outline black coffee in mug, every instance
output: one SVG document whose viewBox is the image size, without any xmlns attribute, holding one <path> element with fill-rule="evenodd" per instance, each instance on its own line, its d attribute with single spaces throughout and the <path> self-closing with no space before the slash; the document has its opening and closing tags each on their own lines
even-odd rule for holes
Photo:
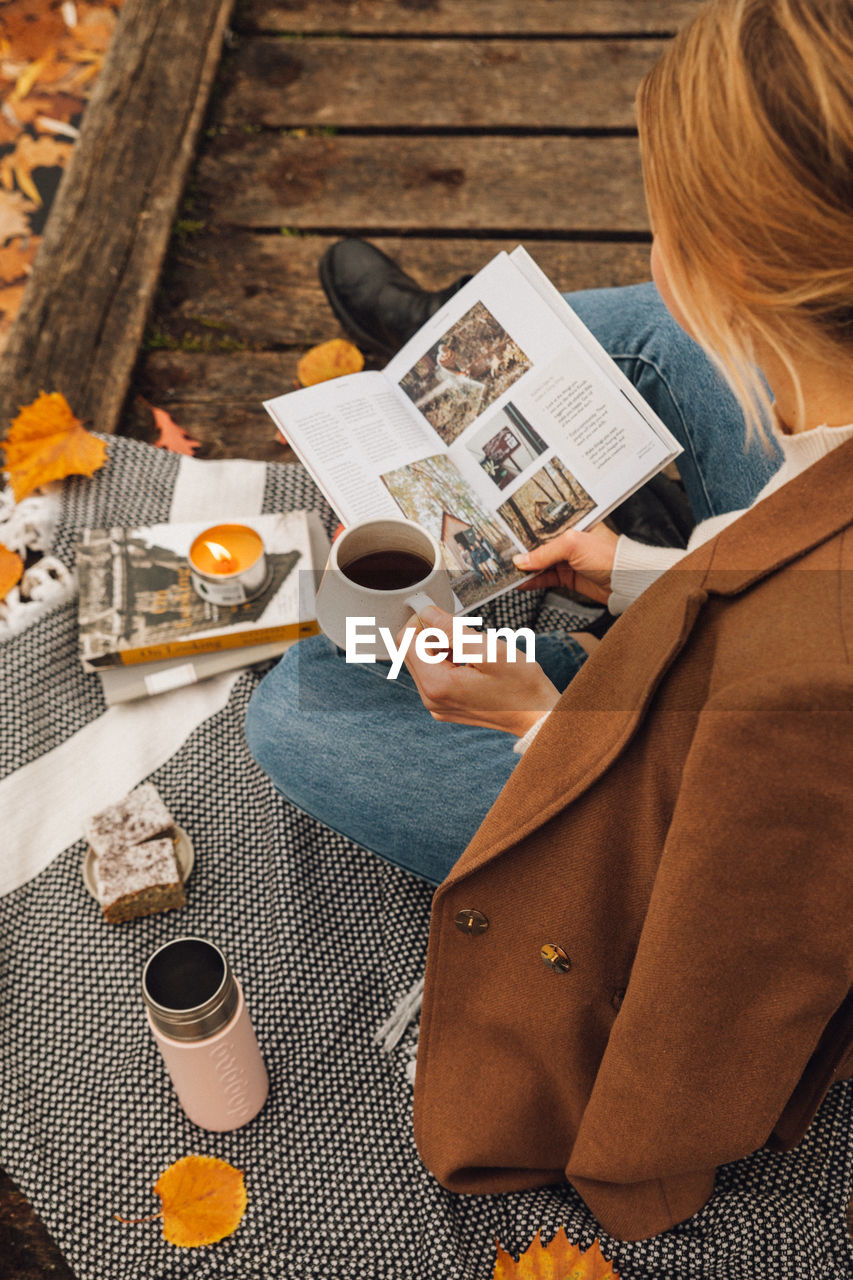
<svg viewBox="0 0 853 1280">
<path fill-rule="evenodd" d="M 427 578 L 433 569 L 432 563 L 422 556 L 409 551 L 399 550 L 380 550 L 357 557 L 341 568 L 344 575 L 359 586 L 375 590 L 394 591 L 411 587 Z"/>
</svg>

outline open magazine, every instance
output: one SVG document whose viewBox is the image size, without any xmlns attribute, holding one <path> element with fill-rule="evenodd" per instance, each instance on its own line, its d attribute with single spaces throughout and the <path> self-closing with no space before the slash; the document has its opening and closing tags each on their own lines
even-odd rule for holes
<svg viewBox="0 0 853 1280">
<path fill-rule="evenodd" d="M 528 577 L 512 564 L 512 555 L 551 540 L 569 528 L 594 525 L 681 452 L 678 443 L 522 247 L 498 255 L 434 315 L 381 371 L 353 374 L 265 401 L 265 407 L 346 526 L 365 519 L 407 517 L 422 525 L 440 541 L 460 609 L 468 612 Z"/>
</svg>

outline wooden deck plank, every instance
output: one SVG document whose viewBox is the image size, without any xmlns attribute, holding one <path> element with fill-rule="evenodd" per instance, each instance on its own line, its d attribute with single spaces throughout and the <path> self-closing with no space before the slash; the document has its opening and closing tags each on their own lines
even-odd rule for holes
<svg viewBox="0 0 853 1280">
<path fill-rule="evenodd" d="M 232 232 L 222 235 L 211 233 L 194 236 L 172 258 L 155 304 L 150 330 L 160 341 L 216 349 L 217 345 L 241 343 L 255 349 L 316 344 L 341 334 L 317 279 L 319 257 L 336 237 L 259 235 L 248 232 Z M 539 241 L 527 245 L 532 255 L 558 287 L 565 290 L 634 283 L 649 277 L 647 244 Z M 476 272 L 501 250 L 514 248 L 515 240 L 382 238 L 374 242 L 427 288 L 441 288 L 464 273 Z"/>
<path fill-rule="evenodd" d="M 155 351 L 144 354 L 134 377 L 134 396 L 126 405 L 119 433 L 153 443 L 156 433 L 149 405 L 165 408 L 188 434 L 204 446 L 197 456 L 207 458 L 240 457 L 279 462 L 293 460 L 294 455 L 283 444 L 273 422 L 262 406 L 262 401 L 295 388 L 297 361 L 307 348 L 302 347 L 282 352 L 251 352 L 238 354 L 209 354 L 178 351 Z"/>
<path fill-rule="evenodd" d="M 243 233 L 225 238 L 203 237 L 192 258 L 171 266 L 158 302 L 154 324 L 156 333 L 178 343 L 211 342 L 213 350 L 148 350 L 141 356 L 134 378 L 134 389 L 147 402 L 168 409 L 183 428 L 203 443 L 203 457 L 248 456 L 282 462 L 286 457 L 261 402 L 295 386 L 297 360 L 310 345 L 342 334 L 317 281 L 316 264 L 332 237 L 281 238 Z M 648 277 L 648 246 L 640 245 L 552 242 L 531 244 L 533 256 L 561 289 L 635 283 Z M 381 238 L 375 242 L 427 287 L 440 287 L 467 270 L 477 270 L 508 242 Z M 152 441 L 155 433 L 148 405 L 136 399 L 127 406 L 121 432 Z M 216 351 L 214 345 L 221 340 L 270 347 L 274 350 Z"/>
<path fill-rule="evenodd" d="M 373 39 L 284 39 L 256 38 L 245 42 L 229 59 L 229 86 L 217 105 L 215 120 L 228 125 L 372 127 L 430 129 L 434 128 L 611 129 L 634 128 L 634 95 L 640 79 L 658 59 L 664 46 L 661 40 L 596 40 L 592 41 L 516 40 L 460 41 Z"/>
<path fill-rule="evenodd" d="M 116 33 L 84 118 L 81 135 L 50 215 L 39 256 L 0 367 L 0 429 L 41 390 L 62 391 L 77 415 L 104 431 L 112 430 L 120 412 L 129 377 L 214 76 L 232 0 L 125 0 Z"/>
<path fill-rule="evenodd" d="M 638 147 L 634 138 L 492 137 L 294 137 L 237 133 L 212 139 L 196 170 L 197 191 L 218 223 L 252 228 L 369 229 L 374 233 L 469 230 L 481 233 L 621 233 L 635 236 L 647 229 Z"/>
<path fill-rule="evenodd" d="M 700 0 L 654 0 L 650 3 L 633 0 L 527 0 L 522 4 L 515 0 L 310 0 L 247 0 L 236 15 L 237 28 L 245 31 L 431 35 L 444 34 L 496 35 L 503 34 L 550 34 L 573 35 L 608 33 L 672 33 L 690 20 L 700 6 Z"/>
</svg>

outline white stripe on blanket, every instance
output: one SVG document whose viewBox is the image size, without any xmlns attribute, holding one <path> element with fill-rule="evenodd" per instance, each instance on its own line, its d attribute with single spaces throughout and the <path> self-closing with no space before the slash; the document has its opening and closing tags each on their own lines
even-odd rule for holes
<svg viewBox="0 0 853 1280">
<path fill-rule="evenodd" d="M 170 758 L 201 723 L 224 708 L 240 671 L 233 671 L 161 696 L 115 705 L 57 747 L 0 781 L 0 813 L 4 813 L 0 880 L 0 896 L 8 894 L 37 876 L 52 860 L 83 835 L 84 820 L 120 799 Z"/>
<path fill-rule="evenodd" d="M 207 519 L 214 520 L 258 514 L 262 512 L 266 475 L 266 464 L 255 461 L 227 459 L 219 460 L 202 460 L 182 455 L 173 492 L 169 519 L 175 522 L 187 522 Z"/>
</svg>

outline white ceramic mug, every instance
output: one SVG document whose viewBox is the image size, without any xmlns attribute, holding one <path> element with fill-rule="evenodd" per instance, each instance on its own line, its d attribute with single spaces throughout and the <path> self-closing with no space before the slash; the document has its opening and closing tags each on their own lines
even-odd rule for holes
<svg viewBox="0 0 853 1280">
<path fill-rule="evenodd" d="M 392 658 L 378 633 L 379 627 L 386 627 L 394 637 L 414 613 L 434 604 L 451 613 L 455 611 L 455 600 L 439 542 L 414 521 L 400 519 L 375 519 L 350 526 L 333 543 L 317 596 L 317 619 L 324 634 L 340 648 L 346 649 L 348 618 L 375 618 L 375 628 L 362 627 L 357 651 L 363 656 L 372 655 L 381 661 Z M 396 552 L 412 553 L 426 561 L 430 568 L 422 580 L 394 589 L 386 589 L 361 585 L 347 576 L 347 567 L 364 557 L 377 552 Z M 364 638 L 375 632 L 375 644 Z"/>
</svg>

